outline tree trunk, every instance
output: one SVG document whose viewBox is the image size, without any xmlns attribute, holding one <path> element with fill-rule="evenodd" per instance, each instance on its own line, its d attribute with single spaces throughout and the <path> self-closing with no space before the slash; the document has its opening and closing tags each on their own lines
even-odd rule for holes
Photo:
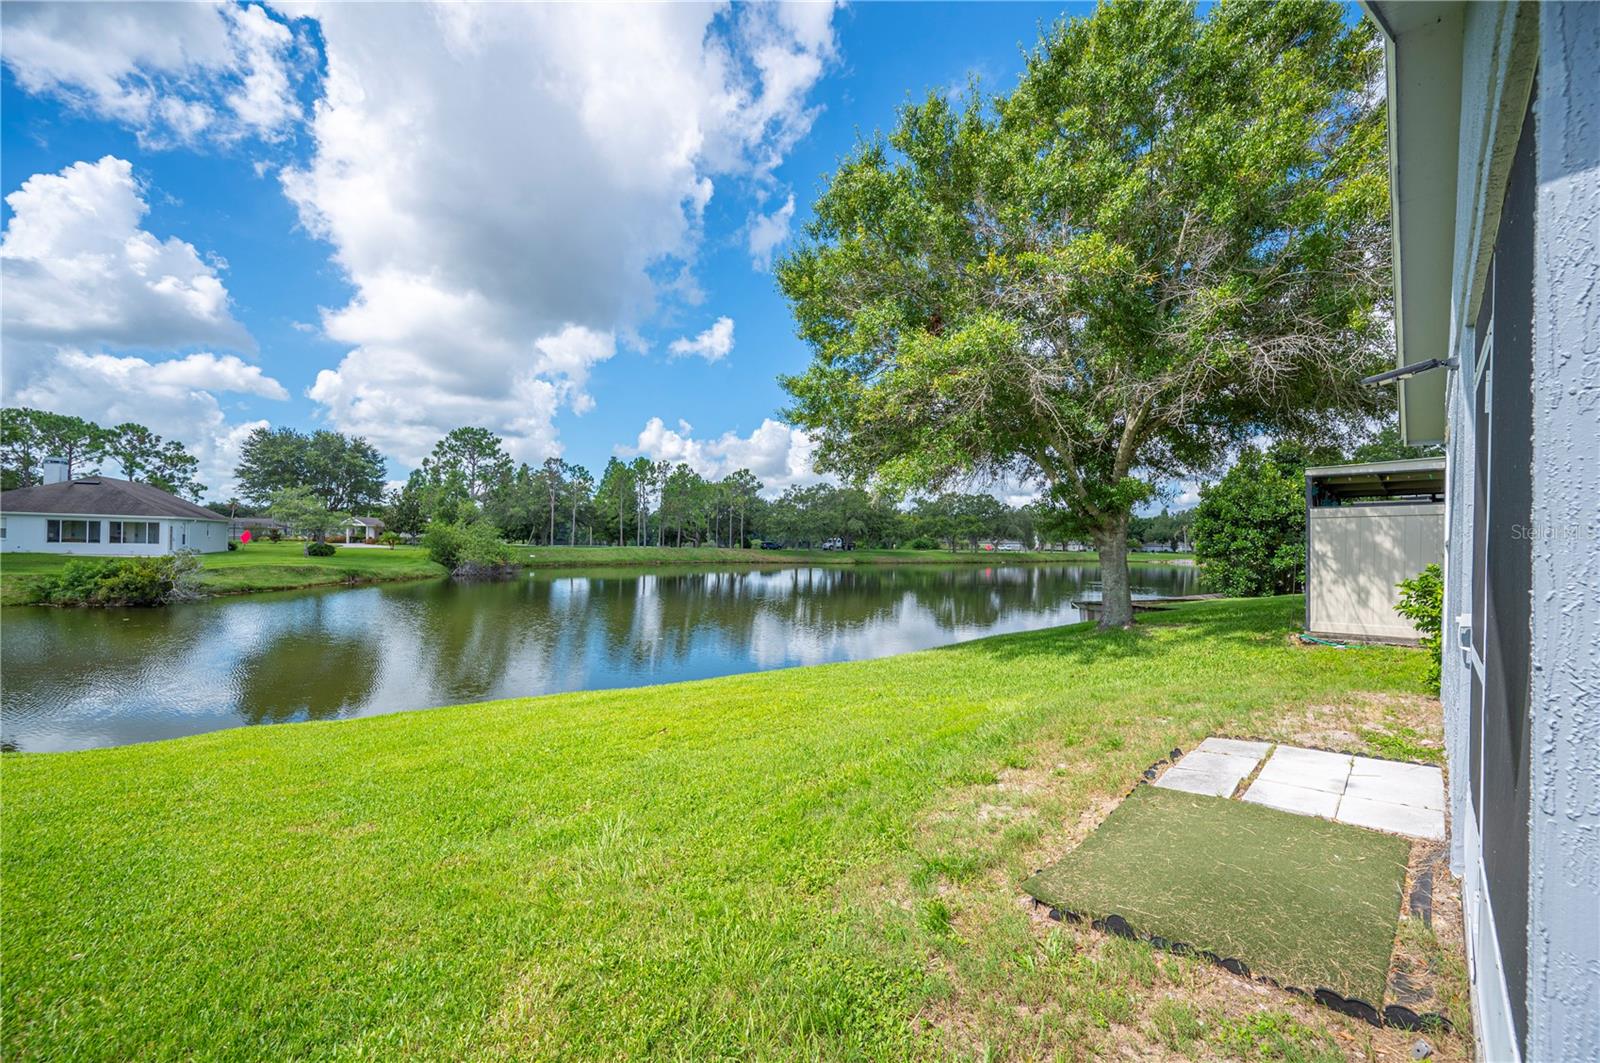
<svg viewBox="0 0 1600 1063">
<path fill-rule="evenodd" d="M 1131 627 L 1133 620 L 1127 541 L 1129 514 L 1125 512 L 1110 518 L 1108 525 L 1097 532 L 1096 542 L 1102 575 L 1102 614 L 1098 625 L 1103 629 Z"/>
</svg>

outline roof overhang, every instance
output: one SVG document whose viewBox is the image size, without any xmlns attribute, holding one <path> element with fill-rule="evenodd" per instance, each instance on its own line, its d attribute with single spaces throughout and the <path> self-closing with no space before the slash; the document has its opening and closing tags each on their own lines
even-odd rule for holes
<svg viewBox="0 0 1600 1063">
<path fill-rule="evenodd" d="M 1363 0 L 1363 5 L 1386 37 L 1386 64 L 1397 368 L 1451 356 L 1453 319 L 1452 298 L 1461 99 L 1463 3 L 1428 0 Z M 1400 432 L 1410 445 L 1443 442 L 1446 429 L 1446 372 L 1434 370 L 1399 381 Z"/>
<path fill-rule="evenodd" d="M 1306 468 L 1305 474 L 1308 485 L 1317 488 L 1320 494 L 1341 498 L 1395 498 L 1442 495 L 1445 488 L 1445 459 L 1441 457 Z"/>
</svg>

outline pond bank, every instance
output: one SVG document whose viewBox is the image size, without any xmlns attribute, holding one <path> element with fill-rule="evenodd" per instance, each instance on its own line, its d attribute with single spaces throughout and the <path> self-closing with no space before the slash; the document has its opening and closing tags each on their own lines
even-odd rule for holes
<svg viewBox="0 0 1600 1063">
<path fill-rule="evenodd" d="M 702 565 L 782 565 L 805 564 L 842 566 L 863 565 L 955 564 L 998 565 L 1048 563 L 1099 563 L 1097 554 L 1087 551 L 970 551 L 890 549 L 860 549 L 845 551 L 827 551 L 816 549 L 787 549 L 769 550 L 720 547 L 581 546 L 514 547 L 528 555 L 530 567 L 547 568 Z M 1140 564 L 1193 565 L 1193 554 L 1138 552 L 1129 553 L 1130 562 Z"/>
<path fill-rule="evenodd" d="M 512 547 L 517 560 L 527 567 L 559 569 L 636 567 L 729 566 L 849 565 L 966 564 L 1001 565 L 1046 563 L 1097 562 L 1093 553 L 1045 552 L 992 553 L 898 550 L 823 551 L 819 550 L 745 550 L 716 547 Z M 255 542 L 234 551 L 201 555 L 204 588 L 209 594 L 230 595 L 440 578 L 448 574 L 442 566 L 435 564 L 419 546 L 340 548 L 333 557 L 306 557 L 301 542 Z M 32 553 L 0 553 L 0 605 L 27 605 L 33 601 L 38 580 L 58 572 L 71 557 Z M 1138 564 L 1193 564 L 1191 555 L 1137 553 L 1129 559 Z"/>
<path fill-rule="evenodd" d="M 250 543 L 235 551 L 201 554 L 203 588 L 206 593 L 227 595 L 289 590 L 325 586 L 434 578 L 445 575 L 444 569 L 431 561 L 420 547 L 398 547 L 394 549 L 340 549 L 331 557 L 307 557 L 302 542 Z M 72 556 L 30 553 L 0 553 L 0 605 L 30 604 L 40 580 L 59 572 Z"/>
<path fill-rule="evenodd" d="M 655 1056 L 847 1057 L 1103 1055 L 1130 1043 L 1142 1058 L 1181 1051 L 1161 1046 L 1173 998 L 1192 1011 L 1181 1032 L 1228 1056 L 1229 1034 L 1287 1037 L 1305 1058 L 1376 1030 L 1268 989 L 1226 997 L 1197 960 L 1156 956 L 1138 942 L 1085 945 L 1020 905 L 1017 886 L 1087 813 L 1127 789 L 1153 759 L 1210 733 L 1269 734 L 1279 721 L 1410 700 L 1425 671 L 1421 653 L 1390 647 L 1348 652 L 1294 645 L 1301 598 L 1196 603 L 1142 618 L 1136 631 L 1100 633 L 1085 625 L 999 637 L 898 657 L 644 688 L 558 695 L 329 723 L 255 728 L 83 753 L 7 755 L 0 881 L 7 965 L 0 1044 L 7 1058 L 216 1056 L 622 1057 Z"/>
</svg>

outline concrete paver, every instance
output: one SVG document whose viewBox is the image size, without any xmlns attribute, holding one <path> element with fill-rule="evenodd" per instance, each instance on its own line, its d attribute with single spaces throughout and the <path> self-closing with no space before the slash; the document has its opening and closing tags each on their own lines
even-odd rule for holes
<svg viewBox="0 0 1600 1063">
<path fill-rule="evenodd" d="M 1444 811 L 1377 801 L 1346 794 L 1340 801 L 1335 819 L 1339 822 L 1410 836 L 1442 841 L 1445 836 Z"/>
<path fill-rule="evenodd" d="M 1290 812 L 1330 819 L 1334 818 L 1341 797 L 1334 793 L 1267 780 L 1259 775 L 1243 796 L 1243 800 Z"/>
<path fill-rule="evenodd" d="M 1217 747 L 1206 749 L 1204 744 L 1184 756 L 1157 780 L 1157 786 L 1189 792 L 1224 797 L 1231 796 L 1239 784 L 1252 773 L 1268 746 L 1264 743 L 1238 743 L 1239 746 L 1261 746 L 1261 752 L 1247 752 L 1242 755 L 1230 752 L 1219 751 Z M 1207 739 L 1219 743 L 1229 741 Z"/>
<path fill-rule="evenodd" d="M 1349 755 L 1279 745 L 1258 776 L 1260 780 L 1322 791 L 1336 796 L 1344 792 L 1353 758 Z"/>
<path fill-rule="evenodd" d="M 1260 764 L 1260 771 L 1242 799 L 1292 813 L 1335 819 L 1349 824 L 1420 838 L 1443 839 L 1445 833 L 1443 776 L 1440 768 L 1261 742 L 1211 737 L 1207 739 L 1167 770 L 1154 785 L 1186 792 L 1229 798 Z"/>
</svg>

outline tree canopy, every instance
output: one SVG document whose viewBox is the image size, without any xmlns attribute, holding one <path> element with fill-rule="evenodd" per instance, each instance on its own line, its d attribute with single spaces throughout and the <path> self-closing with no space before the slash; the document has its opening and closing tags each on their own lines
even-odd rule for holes
<svg viewBox="0 0 1600 1063">
<path fill-rule="evenodd" d="M 1265 450 L 1247 445 L 1229 471 L 1215 484 L 1201 487 L 1201 499 L 1194 511 L 1192 530 L 1196 559 L 1201 565 L 1201 581 L 1207 590 L 1237 597 L 1290 593 L 1303 589 L 1306 554 L 1305 470 L 1308 465 L 1337 455 L 1311 453 L 1291 442 L 1281 442 Z"/>
<path fill-rule="evenodd" d="M 42 462 L 47 456 L 64 459 L 68 478 L 96 474 L 108 460 L 123 479 L 147 483 L 192 500 L 199 500 L 207 486 L 198 482 L 199 460 L 178 440 L 166 440 L 143 425 L 127 422 L 108 429 L 84 418 L 28 408 L 8 408 L 0 412 L 0 480 L 6 489 L 38 483 L 42 475 Z"/>
<path fill-rule="evenodd" d="M 256 505 L 268 503 L 283 489 L 305 487 L 330 511 L 368 511 L 382 502 L 385 480 L 385 460 L 367 439 L 322 429 L 309 434 L 287 427 L 258 427 L 246 437 L 235 473 L 241 495 Z"/>
<path fill-rule="evenodd" d="M 1192 5 L 1113 2 L 1050 30 L 1009 97 L 970 97 L 963 109 L 938 94 L 903 110 L 892 133 L 864 141 L 828 181 L 802 243 L 779 265 L 776 277 L 815 356 L 807 372 L 782 380 L 792 397 L 789 417 L 819 435 L 818 466 L 856 479 L 927 491 L 974 472 L 1036 483 L 1070 523 L 1095 539 L 1105 566 L 1106 624 L 1131 622 L 1125 548 L 1131 509 L 1158 496 L 1161 483 L 1210 471 L 1243 440 L 1262 432 L 1329 438 L 1374 412 L 1383 395 L 1358 383 L 1385 358 L 1379 309 L 1387 294 L 1387 182 L 1383 101 L 1370 92 L 1383 58 L 1368 23 L 1346 24 L 1337 4 L 1299 0 L 1271 5 L 1225 0 L 1202 19 Z"/>
</svg>

